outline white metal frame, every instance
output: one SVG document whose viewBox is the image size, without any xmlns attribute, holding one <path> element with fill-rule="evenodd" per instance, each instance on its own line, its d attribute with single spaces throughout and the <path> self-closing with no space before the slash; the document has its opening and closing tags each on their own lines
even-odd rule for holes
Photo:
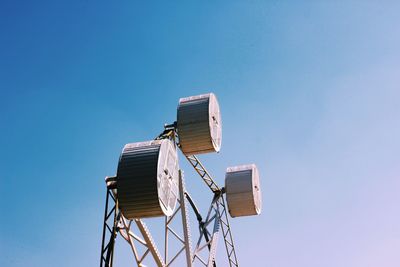
<svg viewBox="0 0 400 267">
<path fill-rule="evenodd" d="M 239 267 L 236 255 L 231 229 L 228 218 L 226 204 L 223 196 L 225 192 L 224 188 L 220 188 L 196 156 L 192 155 L 186 157 L 189 162 L 213 193 L 212 200 L 206 217 L 204 221 L 197 208 L 186 189 L 182 170 L 179 173 L 179 196 L 177 208 L 171 216 L 165 218 L 164 240 L 163 249 L 164 255 L 162 256 L 148 228 L 142 219 L 138 219 L 128 220 L 123 216 L 118 207 L 118 202 L 115 177 L 106 177 L 107 188 L 106 203 L 103 228 L 103 236 L 101 254 L 100 267 L 112 267 L 114 250 L 114 244 L 118 233 L 130 246 L 136 262 L 137 266 L 145 266 L 144 261 L 148 259 L 150 254 L 158 267 L 168 267 L 173 265 L 180 254 L 184 252 L 186 260 L 187 266 L 191 267 L 198 263 L 204 266 L 211 267 L 216 267 L 215 259 L 218 241 L 219 233 L 222 232 L 230 267 Z M 196 215 L 199 226 L 199 236 L 195 248 L 192 250 L 187 202 L 189 203 Z M 179 148 L 179 138 L 176 129 L 176 123 L 170 125 L 166 125 L 163 133 L 155 139 L 171 138 Z M 182 246 L 175 254 L 169 256 L 169 238 L 170 236 Z M 172 221 L 177 219 L 177 213 L 181 214 L 181 221 L 183 237 L 178 234 L 172 227 Z M 134 233 L 131 227 L 133 223 L 138 227 L 140 233 Z M 200 254 L 203 251 L 208 251 L 208 256 L 206 261 Z M 144 251 L 140 253 L 136 246 L 144 246 Z"/>
</svg>

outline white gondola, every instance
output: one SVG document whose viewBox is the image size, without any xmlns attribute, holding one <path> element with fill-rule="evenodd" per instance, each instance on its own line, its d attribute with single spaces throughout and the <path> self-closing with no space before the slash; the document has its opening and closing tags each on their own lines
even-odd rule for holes
<svg viewBox="0 0 400 267">
<path fill-rule="evenodd" d="M 226 197 L 228 205 L 228 209 L 231 216 L 235 217 L 257 215 L 261 213 L 262 203 L 259 175 L 258 169 L 254 163 L 249 165 L 245 165 L 227 168 L 225 179 L 225 183 Z"/>
<path fill-rule="evenodd" d="M 180 99 L 177 111 L 177 125 L 180 143 L 182 152 L 186 155 L 192 155 L 213 152 L 217 152 L 220 150 L 222 137 L 222 125 L 219 105 L 216 97 L 213 93 L 209 93 Z"/>
<path fill-rule="evenodd" d="M 168 139 L 144 142 L 126 144 L 119 159 L 117 174 L 117 193 L 120 208 L 123 214 L 127 219 L 166 216 L 172 215 L 177 201 L 178 191 L 178 168 L 179 170 L 177 152 L 174 143 Z"/>
</svg>

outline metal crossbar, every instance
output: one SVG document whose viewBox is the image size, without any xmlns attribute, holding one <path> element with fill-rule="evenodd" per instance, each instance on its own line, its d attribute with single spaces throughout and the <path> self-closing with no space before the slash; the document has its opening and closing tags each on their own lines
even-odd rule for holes
<svg viewBox="0 0 400 267">
<path fill-rule="evenodd" d="M 190 155 L 188 156 L 184 155 L 195 170 L 200 176 L 213 193 L 218 192 L 222 191 L 221 190 L 214 180 L 212 178 L 204 166 L 200 161 L 195 155 Z"/>
<path fill-rule="evenodd" d="M 236 254 L 233 238 L 230 225 L 228 218 L 227 209 L 224 198 L 221 196 L 218 200 L 217 204 L 220 208 L 218 210 L 220 220 L 221 224 L 221 228 L 223 235 L 227 254 L 229 262 L 230 267 L 237 267 L 239 266 Z"/>
<path fill-rule="evenodd" d="M 206 217 L 205 221 L 199 221 L 199 238 L 197 242 L 196 247 L 193 253 L 194 256 L 193 261 L 197 260 L 205 266 L 210 267 L 216 267 L 215 257 L 216 255 L 217 242 L 219 236 L 220 222 L 218 214 L 218 208 L 217 201 L 221 194 L 215 194 L 213 198 Z M 200 252 L 207 247 L 209 251 L 208 258 L 207 262 L 200 257 Z M 212 226 L 211 234 L 207 227 L 209 227 Z M 202 241 L 204 236 L 204 243 Z"/>
<path fill-rule="evenodd" d="M 165 217 L 165 265 L 166 267 L 170 266 L 181 253 L 185 251 L 186 262 L 188 267 L 192 266 L 191 257 L 192 259 L 191 249 L 189 215 L 188 217 L 185 195 L 186 190 L 182 171 L 179 171 L 179 193 L 178 206 L 175 212 L 169 217 Z M 168 238 L 170 232 L 182 245 L 181 249 L 173 256 L 171 260 L 169 260 L 168 256 Z M 181 215 L 183 236 L 182 238 L 172 227 L 172 221 L 176 218 L 176 214 L 180 211 Z"/>
<path fill-rule="evenodd" d="M 107 188 L 105 209 L 104 218 L 103 229 L 101 250 L 100 267 L 112 267 L 113 263 L 114 245 L 117 232 L 117 224 L 118 202 L 115 198 L 113 194 L 112 189 Z"/>
</svg>

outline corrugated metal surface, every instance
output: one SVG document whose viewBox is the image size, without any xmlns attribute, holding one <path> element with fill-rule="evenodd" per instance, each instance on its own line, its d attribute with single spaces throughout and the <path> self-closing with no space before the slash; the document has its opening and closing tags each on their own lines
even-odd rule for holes
<svg viewBox="0 0 400 267">
<path fill-rule="evenodd" d="M 124 148 L 119 161 L 117 173 L 117 194 L 120 207 L 122 212 L 127 219 L 138 218 L 153 217 L 167 215 L 171 215 L 175 207 L 178 190 L 178 163 L 177 154 L 174 145 L 170 140 L 165 139 L 153 141 L 127 144 Z"/>
<path fill-rule="evenodd" d="M 180 99 L 177 112 L 177 125 L 180 143 L 182 151 L 185 155 L 190 155 L 213 152 L 217 152 L 220 150 L 222 137 L 222 124 L 218 102 L 216 96 L 212 93 L 183 98 Z"/>
<path fill-rule="evenodd" d="M 230 215 L 234 217 L 256 215 L 260 214 L 262 206 L 261 192 L 258 169 L 254 163 L 249 165 L 245 165 L 228 168 L 225 177 L 225 185 L 227 202 Z"/>
</svg>

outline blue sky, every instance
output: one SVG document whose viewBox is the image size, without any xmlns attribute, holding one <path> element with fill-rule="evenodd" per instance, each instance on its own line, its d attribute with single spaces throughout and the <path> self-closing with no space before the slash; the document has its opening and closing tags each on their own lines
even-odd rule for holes
<svg viewBox="0 0 400 267">
<path fill-rule="evenodd" d="M 119 153 L 125 143 L 153 139 L 162 129 L 163 124 L 175 120 L 178 98 L 212 91 L 218 96 L 222 111 L 223 141 L 220 154 L 202 156 L 204 162 L 222 186 L 225 167 L 254 161 L 260 169 L 263 195 L 263 212 L 259 217 L 231 219 L 241 266 L 297 267 L 394 267 L 400 265 L 400 118 L 400 34 L 399 3 L 392 2 L 352 1 L 333 2 L 323 1 L 292 2 L 264 1 L 146 3 L 131 1 L 87 1 L 3 1 L 0 5 L 0 128 L 0 187 L 1 202 L 0 238 L 0 266 L 98 266 L 105 190 L 104 177 L 115 173 Z M 181 158 L 189 190 L 202 208 L 207 206 L 210 196 Z M 125 244 L 119 240 L 117 266 L 128 266 L 131 260 Z M 224 252 L 221 248 L 218 257 L 223 267 Z"/>
</svg>

